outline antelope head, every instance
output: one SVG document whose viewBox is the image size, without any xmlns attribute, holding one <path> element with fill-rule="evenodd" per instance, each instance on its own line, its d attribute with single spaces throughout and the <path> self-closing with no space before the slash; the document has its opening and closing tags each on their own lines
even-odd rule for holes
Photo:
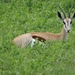
<svg viewBox="0 0 75 75">
<path fill-rule="evenodd" d="M 71 8 L 68 14 L 68 17 L 66 17 L 66 15 L 62 9 L 60 7 L 59 5 L 59 7 L 61 10 L 63 12 L 64 18 L 62 16 L 60 12 L 58 10 L 57 12 L 58 16 L 63 22 L 64 28 L 67 33 L 71 32 L 70 31 L 73 18 L 75 18 L 75 12 L 71 18 L 70 15 L 71 11 L 73 7 L 73 5 Z"/>
</svg>

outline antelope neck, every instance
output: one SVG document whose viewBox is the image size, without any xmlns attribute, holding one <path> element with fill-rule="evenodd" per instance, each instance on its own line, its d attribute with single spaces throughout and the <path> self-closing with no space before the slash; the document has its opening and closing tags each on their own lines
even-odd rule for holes
<svg viewBox="0 0 75 75">
<path fill-rule="evenodd" d="M 61 33 L 60 39 L 63 40 L 65 40 L 67 36 L 67 33 L 65 29 L 64 28 L 63 26 Z"/>
</svg>

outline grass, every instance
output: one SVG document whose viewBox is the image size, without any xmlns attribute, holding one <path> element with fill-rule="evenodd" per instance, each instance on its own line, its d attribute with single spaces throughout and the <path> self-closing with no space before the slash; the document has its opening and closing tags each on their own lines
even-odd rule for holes
<svg viewBox="0 0 75 75">
<path fill-rule="evenodd" d="M 37 42 L 33 48 L 30 48 L 30 46 L 27 46 L 27 48 L 21 49 L 21 48 L 14 45 L 12 41 L 15 37 L 21 34 L 29 32 L 49 32 L 58 33 L 60 32 L 62 27 L 62 23 L 60 19 L 57 17 L 56 12 L 58 10 L 60 11 L 58 7 L 58 3 L 63 8 L 66 13 L 67 13 L 70 8 L 73 5 L 71 4 L 75 4 L 75 1 L 73 0 L 42 0 L 44 1 L 40 0 L 0 0 L 0 75 L 75 75 L 75 40 L 74 42 L 75 36 L 75 24 L 74 26 L 75 20 L 73 20 L 71 33 L 69 33 L 68 39 L 63 42 L 63 43 L 60 41 L 49 41 L 51 42 L 45 41 L 46 45 L 38 45 Z M 75 5 L 73 9 L 71 15 L 73 14 L 75 10 Z"/>
</svg>

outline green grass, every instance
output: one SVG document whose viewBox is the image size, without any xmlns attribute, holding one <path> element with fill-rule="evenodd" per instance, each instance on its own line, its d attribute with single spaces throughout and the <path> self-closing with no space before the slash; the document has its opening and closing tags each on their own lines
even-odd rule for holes
<svg viewBox="0 0 75 75">
<path fill-rule="evenodd" d="M 69 34 L 68 39 L 63 42 L 63 43 L 60 41 L 49 41 L 51 42 L 45 41 L 46 45 L 39 45 L 36 43 L 32 49 L 30 46 L 27 46 L 27 48 L 24 48 L 22 49 L 13 44 L 12 40 L 17 36 L 24 33 L 31 32 L 49 32 L 58 33 L 61 31 L 63 24 L 62 26 L 62 21 L 58 18 L 56 13 L 58 9 L 60 12 L 60 8 L 59 10 L 58 5 L 59 3 L 62 8 L 63 8 L 66 13 L 67 13 L 72 5 L 73 4 L 75 5 L 75 0 L 74 2 L 74 0 L 0 0 L 0 75 L 75 75 L 75 24 L 74 26 L 75 20 L 73 20 L 71 32 Z M 71 16 L 75 11 L 75 7 L 74 5 L 73 11 L 72 9 Z"/>
</svg>

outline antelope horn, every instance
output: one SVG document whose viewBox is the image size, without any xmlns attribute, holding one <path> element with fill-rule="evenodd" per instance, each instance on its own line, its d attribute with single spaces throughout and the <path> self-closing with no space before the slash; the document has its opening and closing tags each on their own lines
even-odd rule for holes
<svg viewBox="0 0 75 75">
<path fill-rule="evenodd" d="M 65 13 L 59 5 L 58 5 L 60 9 L 63 13 L 64 14 L 64 18 L 66 18 L 66 14 Z"/>
<path fill-rule="evenodd" d="M 68 18 L 70 18 L 70 14 L 74 5 L 73 4 L 68 14 Z"/>
</svg>

